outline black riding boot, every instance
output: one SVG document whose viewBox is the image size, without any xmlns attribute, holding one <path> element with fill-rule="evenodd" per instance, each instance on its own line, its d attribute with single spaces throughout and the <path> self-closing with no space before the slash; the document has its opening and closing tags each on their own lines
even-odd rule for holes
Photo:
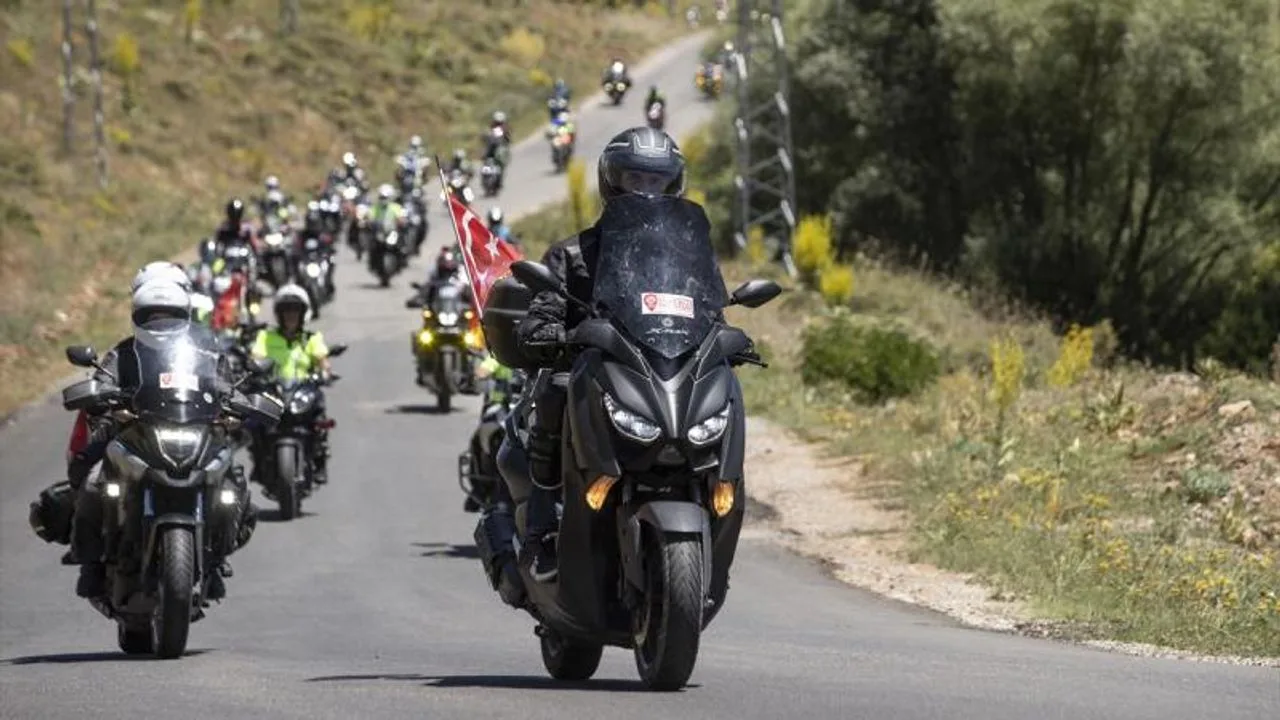
<svg viewBox="0 0 1280 720">
<path fill-rule="evenodd" d="M 76 501 L 76 510 L 73 522 L 72 541 L 74 554 L 81 562 L 79 576 L 76 587 L 76 595 L 83 598 L 94 598 L 106 595 L 106 572 L 102 557 L 104 550 L 102 523 L 102 500 L 95 488 L 82 488 Z"/>
</svg>

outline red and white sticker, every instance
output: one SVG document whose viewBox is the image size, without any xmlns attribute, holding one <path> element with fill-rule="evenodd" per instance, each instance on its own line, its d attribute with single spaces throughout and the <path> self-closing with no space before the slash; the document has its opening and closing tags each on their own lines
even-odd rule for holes
<svg viewBox="0 0 1280 720">
<path fill-rule="evenodd" d="M 189 373 L 169 372 L 159 374 L 159 385 L 161 389 L 167 389 L 197 391 L 199 390 L 199 383 L 197 375 Z"/>
<path fill-rule="evenodd" d="M 661 315 L 694 319 L 694 301 L 692 297 L 682 295 L 659 293 L 643 293 L 641 297 L 641 307 L 643 315 Z"/>
</svg>

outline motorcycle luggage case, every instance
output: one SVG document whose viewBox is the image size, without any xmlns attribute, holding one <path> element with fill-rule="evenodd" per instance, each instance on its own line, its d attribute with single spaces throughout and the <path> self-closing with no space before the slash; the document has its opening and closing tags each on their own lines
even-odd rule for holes
<svg viewBox="0 0 1280 720">
<path fill-rule="evenodd" d="M 36 535 L 46 542 L 67 545 L 70 541 L 74 511 L 75 493 L 69 482 L 63 481 L 41 491 L 38 501 L 30 503 L 29 522 Z"/>
<path fill-rule="evenodd" d="M 521 322 L 527 314 L 532 294 L 527 288 L 512 277 L 507 277 L 497 281 L 491 288 L 485 307 L 482 322 L 487 346 L 497 361 L 508 368 L 532 370 L 538 368 L 538 363 L 521 351 L 517 339 L 517 332 Z"/>
</svg>

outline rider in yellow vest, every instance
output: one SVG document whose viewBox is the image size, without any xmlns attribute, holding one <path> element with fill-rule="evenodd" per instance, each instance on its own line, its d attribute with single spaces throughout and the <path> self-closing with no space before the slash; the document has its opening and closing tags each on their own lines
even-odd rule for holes
<svg viewBox="0 0 1280 720">
<path fill-rule="evenodd" d="M 304 325 L 310 310 L 310 302 L 306 291 L 298 285 L 290 283 L 281 287 L 272 299 L 278 327 L 261 330 L 256 337 L 251 352 L 254 357 L 273 359 L 275 376 L 284 381 L 305 379 L 315 372 L 326 378 L 330 375 L 329 351 L 321 333 L 305 330 Z M 315 481 L 319 484 L 327 483 L 327 461 L 328 457 L 327 430 L 319 430 L 315 447 Z M 317 387 L 317 404 L 321 420 L 326 419 L 324 393 Z"/>
</svg>

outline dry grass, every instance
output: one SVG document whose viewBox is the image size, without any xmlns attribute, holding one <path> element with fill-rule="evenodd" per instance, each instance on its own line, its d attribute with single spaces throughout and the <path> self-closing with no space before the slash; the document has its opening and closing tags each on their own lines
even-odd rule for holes
<svg viewBox="0 0 1280 720">
<path fill-rule="evenodd" d="M 99 3 L 104 58 L 111 186 L 101 193 L 93 179 L 91 100 L 87 70 L 76 73 L 76 146 L 73 158 L 60 157 L 59 28 L 46 4 L 30 3 L 0 13 L 8 48 L 0 59 L 0 219 L 0 416 L 37 394 L 67 370 L 59 359 L 62 346 L 73 341 L 105 342 L 124 332 L 124 286 L 134 267 L 191 246 L 217 222 L 222 201 L 233 192 L 246 193 L 272 172 L 295 191 L 311 190 L 344 150 L 355 149 L 379 177 L 390 171 L 392 157 L 411 133 L 422 133 L 432 151 L 446 153 L 456 144 L 476 145 L 488 112 L 505 108 L 521 133 L 542 123 L 545 89 L 529 83 L 531 74 L 562 75 L 584 96 L 594 87 L 603 63 L 614 53 L 633 58 L 671 38 L 684 26 L 646 11 L 607 11 L 595 6 L 545 0 L 487 6 L 440 0 L 303 0 L 299 33 L 277 37 L 278 3 L 273 0 L 208 1 L 194 14 L 178 6 L 130 3 Z M 87 40 L 79 28 L 75 37 L 77 63 L 87 59 Z M 555 50 L 531 57 L 537 43 Z"/>
<path fill-rule="evenodd" d="M 853 394 L 802 385 L 798 353 L 803 326 L 827 312 L 818 293 L 796 288 L 759 310 L 730 310 L 730 319 L 748 330 L 774 365 L 769 371 L 740 373 L 749 406 L 826 447 L 834 455 L 856 458 L 866 470 L 848 491 L 861 497 L 874 490 L 890 505 L 908 510 L 912 538 L 910 559 L 980 576 L 1002 597 L 1024 600 L 1062 634 L 1139 641 L 1198 651 L 1280 656 L 1280 392 L 1267 382 L 1208 368 L 1199 376 L 1164 373 L 1110 361 L 1106 331 L 1076 332 L 1063 342 L 1043 323 L 974 299 L 929 277 L 878 267 L 864 259 L 855 264 L 854 313 L 907 326 L 944 353 L 946 374 L 918 396 L 871 407 L 854 402 Z M 535 243 L 561 237 L 572 228 L 567 205 L 528 219 L 517 228 Z M 754 276 L 769 276 L 791 285 L 776 269 L 741 259 L 724 263 L 729 284 Z"/>
</svg>

